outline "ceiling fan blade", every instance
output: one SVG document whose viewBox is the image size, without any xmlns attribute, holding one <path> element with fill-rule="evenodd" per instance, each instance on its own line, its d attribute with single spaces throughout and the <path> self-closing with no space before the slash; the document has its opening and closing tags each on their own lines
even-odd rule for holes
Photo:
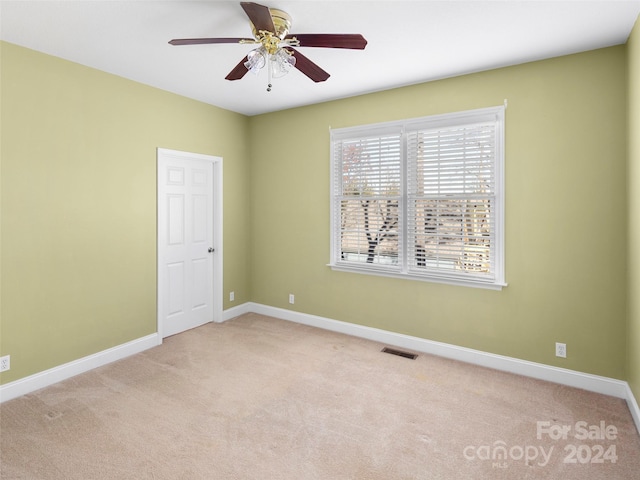
<svg viewBox="0 0 640 480">
<path fill-rule="evenodd" d="M 275 32 L 275 28 L 269 8 L 259 4 L 251 2 L 241 2 L 241 5 L 247 15 L 253 24 L 257 31 L 263 30 L 271 32 Z"/>
<path fill-rule="evenodd" d="M 292 53 L 296 60 L 295 67 L 316 83 L 326 81 L 331 75 L 325 71 L 320 67 L 298 51 L 292 48 L 285 47 L 285 49 Z"/>
<path fill-rule="evenodd" d="M 235 38 L 195 38 L 191 39 L 172 39 L 168 44 L 175 45 L 184 45 L 207 44 L 221 44 L 236 43 L 240 43 L 244 41 L 251 43 L 255 43 L 255 39 Z"/>
<path fill-rule="evenodd" d="M 246 55 L 229 73 L 225 78 L 225 79 L 233 81 L 234 80 L 238 80 L 244 77 L 244 76 L 249 70 L 245 67 L 244 63 L 248 61 L 248 57 Z"/>
<path fill-rule="evenodd" d="M 289 34 L 284 38 L 289 39 L 296 38 L 300 43 L 300 47 L 319 47 L 334 48 L 357 49 L 364 50 L 367 44 L 367 40 L 360 34 Z"/>
</svg>

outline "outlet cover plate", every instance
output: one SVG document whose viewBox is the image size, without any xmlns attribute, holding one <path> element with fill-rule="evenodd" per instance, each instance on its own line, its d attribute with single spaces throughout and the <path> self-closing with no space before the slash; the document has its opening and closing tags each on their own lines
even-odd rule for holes
<svg viewBox="0 0 640 480">
<path fill-rule="evenodd" d="M 7 356 L 0 357 L 0 372 L 2 372 L 10 370 L 10 355 L 5 355 Z"/>
</svg>

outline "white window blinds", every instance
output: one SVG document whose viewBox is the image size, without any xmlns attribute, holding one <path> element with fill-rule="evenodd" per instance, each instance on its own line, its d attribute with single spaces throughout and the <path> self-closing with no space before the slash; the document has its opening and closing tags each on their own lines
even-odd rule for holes
<svg viewBox="0 0 640 480">
<path fill-rule="evenodd" d="M 503 235 L 503 151 L 504 107 L 497 107 L 399 122 L 332 131 L 332 267 L 457 283 L 504 286 Z"/>
<path fill-rule="evenodd" d="M 481 124 L 414 130 L 407 132 L 408 172 L 408 186 L 407 224 L 409 253 L 408 266 L 412 270 L 448 275 L 457 272 L 493 279 L 494 271 L 492 265 L 495 229 L 495 124 Z"/>
<path fill-rule="evenodd" d="M 401 199 L 402 169 L 402 136 L 399 129 L 390 131 L 372 132 L 368 135 L 335 140 L 333 147 L 334 160 L 336 164 L 334 171 L 334 184 L 336 188 L 333 207 L 336 212 L 335 218 L 338 235 L 336 248 L 340 255 L 338 261 L 358 264 L 362 263 L 398 269 L 399 233 L 399 203 Z"/>
</svg>

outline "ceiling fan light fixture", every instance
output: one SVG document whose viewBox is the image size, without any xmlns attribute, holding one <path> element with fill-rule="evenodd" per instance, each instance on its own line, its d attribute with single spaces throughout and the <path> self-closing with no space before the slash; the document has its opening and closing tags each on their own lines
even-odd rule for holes
<svg viewBox="0 0 640 480">
<path fill-rule="evenodd" d="M 292 67 L 294 67 L 296 62 L 296 58 L 290 53 L 286 50 L 280 48 L 275 54 L 271 56 L 272 68 L 272 74 L 274 78 L 279 78 L 289 73 Z"/>
<path fill-rule="evenodd" d="M 257 75 L 260 71 L 266 64 L 267 58 L 267 53 L 265 48 L 262 46 L 258 48 L 251 51 L 247 56 L 247 60 L 244 64 L 248 71 L 252 73 Z"/>
</svg>

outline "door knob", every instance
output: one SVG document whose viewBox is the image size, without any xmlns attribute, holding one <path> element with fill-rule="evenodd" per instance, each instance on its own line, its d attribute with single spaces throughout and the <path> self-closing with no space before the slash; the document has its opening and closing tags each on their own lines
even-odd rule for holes
<svg viewBox="0 0 640 480">
<path fill-rule="evenodd" d="M 216 250 L 212 247 L 209 247 L 208 252 L 210 253 L 212 253 Z"/>
</svg>

